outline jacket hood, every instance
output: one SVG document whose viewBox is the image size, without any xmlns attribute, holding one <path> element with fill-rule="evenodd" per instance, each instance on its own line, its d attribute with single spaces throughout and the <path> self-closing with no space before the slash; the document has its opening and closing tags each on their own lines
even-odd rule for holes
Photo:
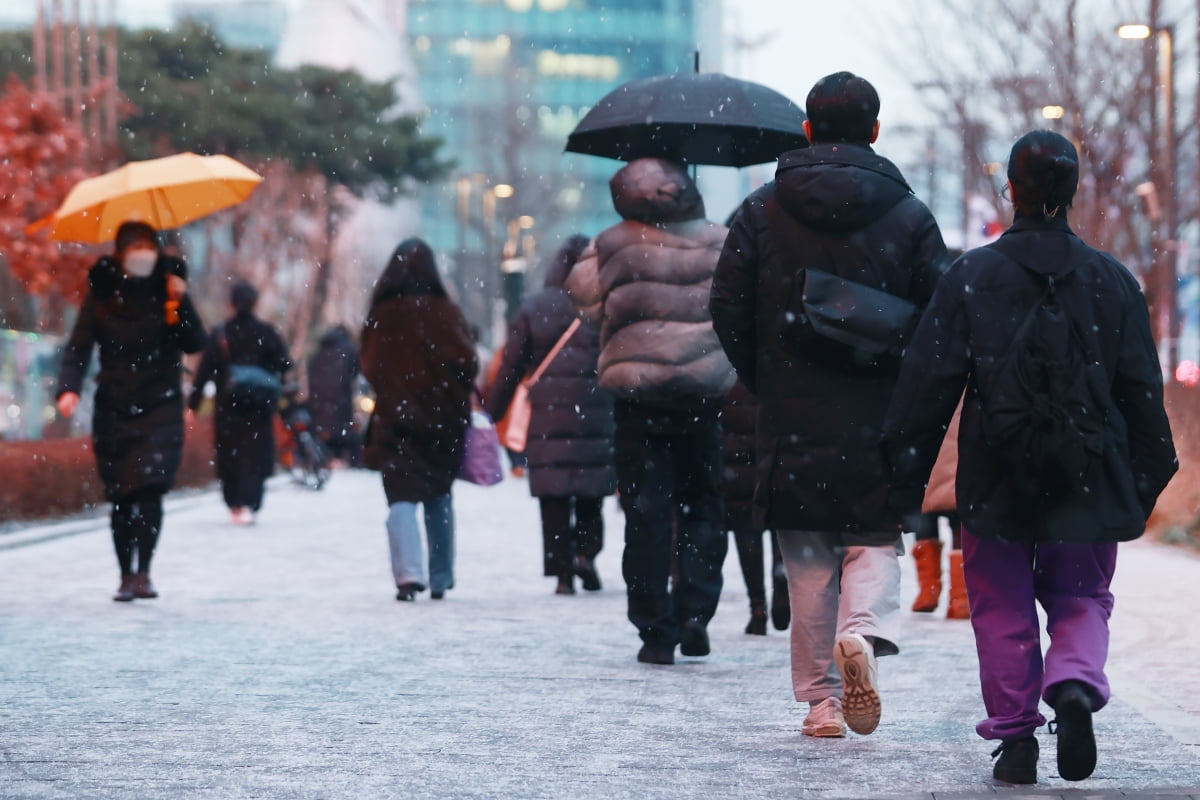
<svg viewBox="0 0 1200 800">
<path fill-rule="evenodd" d="M 1043 275 L 1061 278 L 1073 270 L 1092 253 L 1074 234 L 1065 218 L 1060 217 L 1047 220 L 1037 220 L 1019 216 L 997 241 L 988 246 L 998 251 L 1029 270 Z"/>
<path fill-rule="evenodd" d="M 684 167 L 674 162 L 655 158 L 641 158 L 633 161 L 618 171 L 610 181 L 610 189 L 615 210 L 625 219 L 649 223 L 677 222 L 703 218 L 705 213 L 702 197 Z"/>
<path fill-rule="evenodd" d="M 830 143 L 784 152 L 779 161 L 775 178 L 776 197 L 786 210 L 809 227 L 819 230 L 841 232 L 858 230 L 875 221 L 912 192 L 896 165 L 873 151 L 869 145 Z"/>
</svg>

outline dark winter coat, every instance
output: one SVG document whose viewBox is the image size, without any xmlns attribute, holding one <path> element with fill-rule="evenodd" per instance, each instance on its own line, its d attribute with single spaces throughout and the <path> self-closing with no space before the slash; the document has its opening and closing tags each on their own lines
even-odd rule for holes
<svg viewBox="0 0 1200 800">
<path fill-rule="evenodd" d="M 228 322 L 215 328 L 198 366 L 188 406 L 195 411 L 203 400 L 204 387 L 211 381 L 216 387 L 217 417 L 232 416 L 250 419 L 268 419 L 270 415 L 258 411 L 237 407 L 227 391 L 226 384 L 230 364 L 254 365 L 281 376 L 294 366 L 281 335 L 273 326 L 257 318 L 250 312 L 238 312 Z"/>
<path fill-rule="evenodd" d="M 430 294 L 389 295 L 373 303 L 361 337 L 362 372 L 375 390 L 376 404 L 366 433 L 365 465 L 382 472 L 388 502 L 427 502 L 449 493 L 463 458 L 463 445 L 470 416 L 471 396 L 478 363 L 468 326 L 457 306 L 445 296 Z"/>
<path fill-rule="evenodd" d="M 725 528 L 736 531 L 753 530 L 753 500 L 756 483 L 755 434 L 757 410 L 757 400 L 739 380 L 725 397 L 720 416 L 723 446 L 723 458 L 722 479 L 720 487 L 725 507 Z"/>
<path fill-rule="evenodd" d="M 337 437 L 345 434 L 352 424 L 355 381 L 359 372 L 358 353 L 354 343 L 344 329 L 337 327 L 326 332 L 321 338 L 317 350 L 308 361 L 308 406 L 317 432 Z"/>
<path fill-rule="evenodd" d="M 592 325 L 580 325 L 530 391 L 531 413 L 526 452 L 528 459 L 530 493 L 536 497 L 602 497 L 613 493 L 615 482 L 613 459 L 613 403 L 610 395 L 598 387 L 597 365 L 600 351 L 599 333 Z M 534 372 L 575 318 L 574 308 L 562 285 L 571 265 L 556 264 L 557 269 L 547 274 L 545 289 L 525 300 L 508 335 L 497 377 L 489 396 L 488 409 L 493 419 L 502 419 L 520 380 Z"/>
<path fill-rule="evenodd" d="M 882 423 L 898 370 L 865 371 L 822 360 L 797 346 L 787 337 L 793 318 L 787 307 L 800 269 L 810 266 L 898 295 L 922 308 L 929 300 L 947 254 L 938 226 L 927 208 L 914 196 L 896 167 L 866 145 L 818 144 L 782 155 L 774 182 L 752 193 L 737 212 L 719 262 L 712 287 L 711 306 L 715 329 L 742 382 L 758 397 L 756 521 L 762 528 L 844 532 L 883 542 L 900 524 L 886 507 L 886 475 L 879 447 Z M 778 204 L 784 229 L 774 232 L 768 228 L 769 204 Z"/>
<path fill-rule="evenodd" d="M 684 168 L 656 159 L 638 159 L 619 171 L 611 181 L 614 206 L 625 220 L 601 232 L 569 275 L 566 286 L 576 307 L 587 319 L 600 324 L 599 385 L 621 400 L 665 408 L 688 409 L 720 400 L 736 379 L 716 337 L 706 300 L 726 229 L 704 219 L 703 204 Z"/>
<path fill-rule="evenodd" d="M 165 311 L 167 275 L 174 274 L 186 279 L 186 265 L 179 259 L 161 255 L 151 275 L 142 279 L 126 275 L 116 259 L 101 257 L 88 273 L 89 290 L 63 353 L 58 393 L 79 393 L 95 345 L 99 345 L 99 367 L 93 417 L 94 453 L 108 499 L 115 500 L 139 489 L 170 490 L 181 458 L 184 432 L 181 378 L 181 354 L 198 352 L 206 342 L 204 327 L 188 295 L 179 302 L 177 324 L 167 324 Z"/>
<path fill-rule="evenodd" d="M 1163 400 L 1162 377 L 1144 298 L 1133 276 L 1115 258 L 1080 243 L 1063 219 L 1046 222 L 1020 219 L 1003 235 L 1001 244 L 1017 252 L 1012 258 L 989 246 L 970 251 L 956 262 L 941 283 L 911 343 L 886 421 L 886 449 L 894 469 L 893 504 L 903 512 L 918 506 L 946 427 L 965 386 L 958 445 L 957 504 L 964 528 L 979 537 L 1047 541 L 1108 542 L 1138 538 L 1158 496 L 1178 467 Z M 1045 285 L 1020 264 L 1046 275 L 1060 275 L 1075 249 L 1085 254 L 1086 260 L 1057 285 L 1058 304 L 1073 320 L 1090 359 L 1103 365 L 1111 391 L 1103 468 L 1095 471 L 1085 489 L 1040 508 L 1018 492 L 1011 471 L 988 445 L 983 428 L 980 386 L 1011 346 L 1018 326 L 1043 293 Z"/>
</svg>

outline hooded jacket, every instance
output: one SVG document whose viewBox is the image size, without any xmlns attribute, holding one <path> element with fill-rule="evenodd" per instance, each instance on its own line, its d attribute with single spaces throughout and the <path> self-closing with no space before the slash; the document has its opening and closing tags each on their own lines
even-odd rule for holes
<svg viewBox="0 0 1200 800">
<path fill-rule="evenodd" d="M 79 393 L 95 346 L 100 350 L 93 418 L 93 440 L 98 469 L 110 501 L 140 489 L 170 490 L 181 458 L 184 432 L 181 378 L 181 353 L 196 353 L 206 345 L 205 329 L 188 295 L 180 301 L 177 324 L 167 324 L 165 310 L 167 275 L 187 276 L 185 262 L 161 254 L 151 275 L 143 279 L 128 276 L 114 257 L 101 257 L 88 273 L 89 289 L 63 353 L 58 393 Z"/>
<path fill-rule="evenodd" d="M 1113 542 L 1140 537 L 1156 499 L 1178 467 L 1171 432 L 1163 404 L 1162 377 L 1145 301 L 1133 276 L 1114 258 L 1080 243 L 1063 219 L 1044 221 L 1020 219 L 1002 236 L 1003 253 L 994 246 L 969 251 L 947 272 L 914 335 L 887 416 L 885 446 L 893 469 L 893 505 L 903 513 L 917 507 L 957 400 L 965 387 L 958 440 L 957 507 L 964 527 L 977 537 L 1036 541 Z M 984 431 L 981 386 L 1012 344 L 1018 327 L 1046 290 L 1029 270 L 1058 277 L 1057 303 L 1072 320 L 1090 361 L 1102 365 L 1112 397 L 1105 416 L 1105 445 L 1101 468 L 1092 472 L 1083 491 L 1033 503 L 1015 486 L 1013 471 L 989 445 Z M 1064 269 L 1073 257 L 1078 265 L 1064 278 Z"/>
<path fill-rule="evenodd" d="M 788 302 L 804 269 L 809 266 L 889 292 L 924 308 L 943 267 L 947 251 L 936 223 L 926 206 L 914 197 L 897 168 L 866 145 L 818 144 L 782 155 L 774 181 L 751 194 L 736 213 L 716 270 L 710 298 L 714 327 L 741 380 L 758 396 L 756 522 L 762 528 L 844 532 L 858 535 L 863 543 L 890 542 L 901 523 L 886 507 L 886 475 L 879 447 L 883 418 L 896 376 L 896 370 L 865 371 L 827 362 L 798 346 L 788 337 L 793 321 Z"/>
<path fill-rule="evenodd" d="M 565 288 L 584 318 L 600 325 L 599 383 L 618 399 L 655 407 L 688 409 L 724 395 L 736 378 L 713 329 L 706 299 L 727 229 L 704 219 L 704 207 L 698 191 L 683 167 L 660 159 L 637 159 L 618 171 L 610 183 L 614 207 L 624 220 L 599 234 L 570 274 Z"/>
<path fill-rule="evenodd" d="M 613 493 L 615 483 L 613 456 L 613 405 L 611 396 L 599 388 L 597 366 L 600 350 L 599 333 L 593 325 L 579 325 L 530 391 L 531 412 L 527 442 L 530 493 L 536 497 L 602 497 Z M 519 382 L 536 370 L 573 321 L 576 315 L 563 286 L 574 262 L 558 258 L 547 272 L 544 289 L 528 298 L 518 312 L 507 339 L 497 377 L 489 393 L 488 410 L 493 419 L 503 418 Z"/>
</svg>

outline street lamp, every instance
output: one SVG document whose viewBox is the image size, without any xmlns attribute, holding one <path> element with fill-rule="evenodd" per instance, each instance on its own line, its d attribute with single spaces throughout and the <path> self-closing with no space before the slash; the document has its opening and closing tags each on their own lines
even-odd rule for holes
<svg viewBox="0 0 1200 800">
<path fill-rule="evenodd" d="M 1177 272 L 1176 263 L 1178 211 L 1175 168 L 1177 152 L 1175 113 L 1175 69 L 1174 28 L 1170 25 L 1151 25 L 1138 23 L 1121 25 L 1117 29 L 1118 36 L 1126 39 L 1153 40 L 1158 72 L 1158 82 L 1164 117 L 1160 143 L 1155 135 L 1158 129 L 1157 106 L 1151 101 L 1151 145 L 1156 151 L 1157 158 L 1151 158 L 1151 176 L 1162 211 L 1157 231 L 1153 270 L 1158 298 L 1156 312 L 1157 329 L 1166 341 L 1163 369 L 1166 375 L 1174 377 L 1178 353 L 1179 319 L 1177 304 Z"/>
</svg>

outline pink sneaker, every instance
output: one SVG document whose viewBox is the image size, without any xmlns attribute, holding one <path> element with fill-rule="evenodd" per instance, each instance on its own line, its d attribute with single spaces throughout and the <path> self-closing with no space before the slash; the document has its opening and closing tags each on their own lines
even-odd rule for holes
<svg viewBox="0 0 1200 800">
<path fill-rule="evenodd" d="M 860 634 L 848 634 L 838 638 L 835 644 L 833 656 L 843 682 L 843 694 L 842 703 L 846 722 L 851 731 L 860 734 L 869 734 L 877 728 L 881 714 L 881 704 L 877 680 L 877 669 L 873 646 Z"/>
<path fill-rule="evenodd" d="M 810 710 L 803 723 L 802 734 L 806 736 L 829 738 L 841 738 L 846 736 L 847 726 L 843 715 L 841 699 L 835 697 L 831 697 L 815 703 L 810 703 Z"/>
</svg>

